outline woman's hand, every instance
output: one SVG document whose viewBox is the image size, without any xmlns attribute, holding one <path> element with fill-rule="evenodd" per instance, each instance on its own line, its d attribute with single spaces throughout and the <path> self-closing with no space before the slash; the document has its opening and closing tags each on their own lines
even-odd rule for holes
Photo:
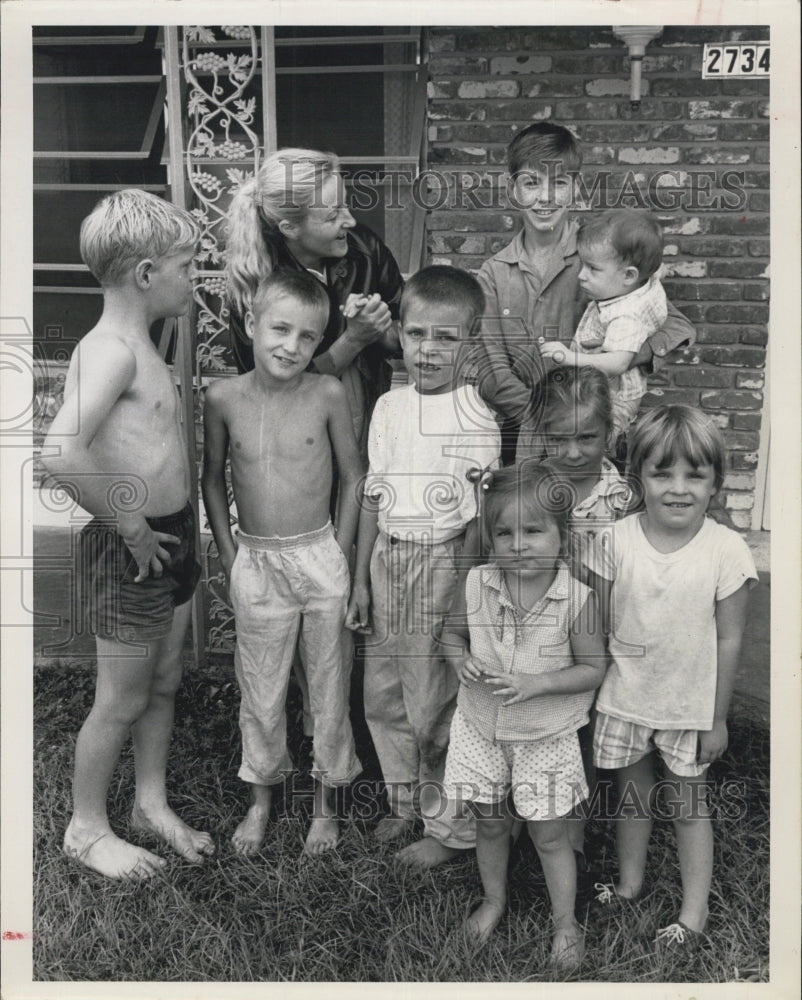
<svg viewBox="0 0 802 1000">
<path fill-rule="evenodd" d="M 368 296 L 351 293 L 341 308 L 343 316 L 347 321 L 345 336 L 361 348 L 383 338 L 389 330 L 392 323 L 392 319 L 389 308 L 378 293 Z"/>
</svg>

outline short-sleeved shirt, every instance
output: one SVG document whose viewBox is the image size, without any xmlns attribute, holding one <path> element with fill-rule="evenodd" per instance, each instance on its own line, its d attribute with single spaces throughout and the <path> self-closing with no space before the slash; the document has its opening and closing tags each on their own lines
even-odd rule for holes
<svg viewBox="0 0 802 1000">
<path fill-rule="evenodd" d="M 594 544 L 596 536 L 628 513 L 633 501 L 633 491 L 612 462 L 604 456 L 601 465 L 600 475 L 589 495 L 572 509 L 568 523 L 571 536 L 571 570 L 584 579 L 583 568 L 587 568 L 589 560 L 586 549 Z"/>
<path fill-rule="evenodd" d="M 603 456 L 599 478 L 588 496 L 573 508 L 569 520 L 569 528 L 575 532 L 585 534 L 594 534 L 618 520 L 626 513 L 628 505 L 632 502 L 632 490 L 613 463 L 607 458 Z"/>
<path fill-rule="evenodd" d="M 713 723 L 717 677 L 716 604 L 758 577 L 749 548 L 738 534 L 706 517 L 696 536 L 676 552 L 661 553 L 650 544 L 643 531 L 641 514 L 633 514 L 616 523 L 596 540 L 590 568 L 600 576 L 613 581 L 611 603 L 610 665 L 596 700 L 599 712 L 655 729 L 683 729 L 710 730 Z"/>
<path fill-rule="evenodd" d="M 478 513 L 474 488 L 466 476 L 470 470 L 497 466 L 500 453 L 500 434 L 496 420 L 473 386 L 464 385 L 442 394 L 420 394 L 412 384 L 389 391 L 378 399 L 370 426 L 368 441 L 369 471 L 365 486 L 365 494 L 380 497 L 378 524 L 382 532 L 408 540 L 431 544 L 443 542 L 460 534 Z"/>
<path fill-rule="evenodd" d="M 655 274 L 644 285 L 627 294 L 603 301 L 590 301 L 578 325 L 571 347 L 578 352 L 588 354 L 618 351 L 638 353 L 645 342 L 664 325 L 667 315 L 667 300 L 662 285 Z M 636 367 L 610 378 L 611 388 L 621 400 L 640 399 L 647 390 L 647 380 L 641 368 Z"/>
<path fill-rule="evenodd" d="M 466 581 L 466 602 L 471 655 L 480 661 L 511 674 L 533 674 L 557 671 L 574 665 L 571 643 L 571 628 L 589 597 L 589 588 L 571 576 L 566 565 L 560 562 L 554 581 L 544 596 L 522 618 L 511 598 L 501 571 L 495 564 L 471 568 Z M 508 706 L 502 705 L 502 699 L 492 694 L 493 687 L 480 680 L 459 686 L 458 707 L 487 740 L 502 742 L 530 741 L 560 736 L 577 730 L 586 723 L 595 692 L 590 691 L 567 694 L 547 694 Z"/>
<path fill-rule="evenodd" d="M 490 406 L 518 424 L 537 417 L 538 404 L 532 395 L 543 373 L 552 363 L 541 360 L 537 347 L 538 338 L 570 344 L 587 301 L 578 281 L 581 264 L 577 250 L 578 222 L 568 220 L 542 275 L 533 267 L 524 245 L 523 231 L 519 231 L 508 245 L 482 264 L 476 275 L 485 295 L 486 305 L 477 360 L 479 390 Z M 652 373 L 665 362 L 667 356 L 681 345 L 695 343 L 695 331 L 690 322 L 670 303 L 667 323 L 649 340 L 654 354 L 646 369 Z"/>
</svg>

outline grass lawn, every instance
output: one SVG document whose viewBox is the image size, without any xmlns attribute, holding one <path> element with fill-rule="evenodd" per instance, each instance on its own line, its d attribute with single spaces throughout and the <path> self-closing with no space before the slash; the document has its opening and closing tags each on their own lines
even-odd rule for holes
<svg viewBox="0 0 802 1000">
<path fill-rule="evenodd" d="M 92 702 L 93 665 L 44 660 L 35 667 L 34 854 L 34 979 L 52 981 L 343 981 L 492 982 L 549 981 L 549 904 L 537 856 L 526 837 L 511 866 L 511 909 L 487 947 L 479 951 L 468 947 L 457 929 L 482 892 L 473 854 L 427 874 L 403 869 L 371 838 L 381 807 L 376 791 L 378 768 L 364 730 L 357 728 L 358 749 L 367 768 L 359 795 L 346 793 L 343 804 L 349 815 L 337 850 L 318 860 L 300 859 L 311 800 L 308 741 L 296 734 L 291 750 L 303 770 L 279 802 L 262 852 L 249 860 L 235 856 L 228 842 L 248 800 L 245 786 L 235 777 L 239 762 L 238 697 L 230 664 L 188 669 L 178 700 L 168 780 L 171 803 L 189 824 L 211 831 L 219 847 L 216 859 L 199 868 L 172 856 L 165 875 L 144 884 L 108 883 L 64 856 L 59 848 L 69 813 L 74 738 Z M 598 914 L 580 903 L 578 913 L 586 927 L 587 957 L 573 980 L 623 982 L 691 982 L 768 981 L 769 944 L 769 735 L 744 720 L 731 725 L 730 751 L 712 770 L 717 821 L 715 866 L 708 940 L 695 956 L 656 952 L 652 943 L 656 928 L 676 919 L 681 891 L 672 824 L 656 821 L 649 857 L 650 880 L 640 901 L 612 914 Z M 133 762 L 126 750 L 108 798 L 112 826 L 127 838 L 133 794 Z M 589 853 L 599 867 L 595 880 L 615 875 L 613 824 L 593 820 L 588 827 Z M 297 721 L 300 705 L 292 688 L 288 712 Z"/>
</svg>

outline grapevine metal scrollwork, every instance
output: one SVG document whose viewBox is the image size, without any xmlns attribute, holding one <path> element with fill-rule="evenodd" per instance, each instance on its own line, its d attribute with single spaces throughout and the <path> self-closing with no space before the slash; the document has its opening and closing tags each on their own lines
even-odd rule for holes
<svg viewBox="0 0 802 1000">
<path fill-rule="evenodd" d="M 209 376 L 224 376 L 235 372 L 229 349 L 228 308 L 226 304 L 223 249 L 225 221 L 231 196 L 258 168 L 261 139 L 253 127 L 257 109 L 256 86 L 259 55 L 257 33 L 252 26 L 223 26 L 219 28 L 196 26 L 183 28 L 183 68 L 187 87 L 185 163 L 188 183 L 193 196 L 191 211 L 201 227 L 200 251 L 196 258 L 198 276 L 195 284 L 196 320 L 195 383 L 199 398 L 196 440 L 202 441 L 202 411 L 204 383 Z M 204 578 L 209 597 L 206 637 L 207 653 L 231 653 L 234 641 L 234 620 L 225 580 L 214 543 L 210 541 L 203 552 Z M 201 500 L 201 528 L 208 532 L 208 524 Z M 229 484 L 228 495 L 230 508 L 233 496 Z M 230 40 L 231 52 L 221 47 Z M 236 512 L 232 508 L 232 522 L 236 522 Z"/>
</svg>

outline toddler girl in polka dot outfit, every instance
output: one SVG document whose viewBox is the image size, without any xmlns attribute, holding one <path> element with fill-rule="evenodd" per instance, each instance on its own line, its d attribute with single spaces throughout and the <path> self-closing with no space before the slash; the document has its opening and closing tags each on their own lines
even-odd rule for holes
<svg viewBox="0 0 802 1000">
<path fill-rule="evenodd" d="M 482 525 L 491 550 L 491 563 L 471 569 L 441 635 L 445 653 L 461 682 L 452 726 L 444 782 L 448 798 L 470 804 L 477 826 L 477 858 L 484 891 L 483 901 L 466 922 L 466 929 L 480 944 L 486 941 L 506 910 L 508 853 L 514 818 L 508 803 L 510 798 L 525 821 L 542 863 L 551 902 L 553 923 L 552 960 L 562 967 L 578 966 L 583 954 L 582 932 L 575 920 L 576 864 L 568 837 L 566 817 L 588 794 L 576 730 L 586 723 L 593 695 L 603 678 L 607 660 L 602 637 L 596 625 L 596 598 L 589 588 L 571 576 L 563 559 L 571 497 L 549 469 L 532 462 L 485 474 Z"/>
</svg>

